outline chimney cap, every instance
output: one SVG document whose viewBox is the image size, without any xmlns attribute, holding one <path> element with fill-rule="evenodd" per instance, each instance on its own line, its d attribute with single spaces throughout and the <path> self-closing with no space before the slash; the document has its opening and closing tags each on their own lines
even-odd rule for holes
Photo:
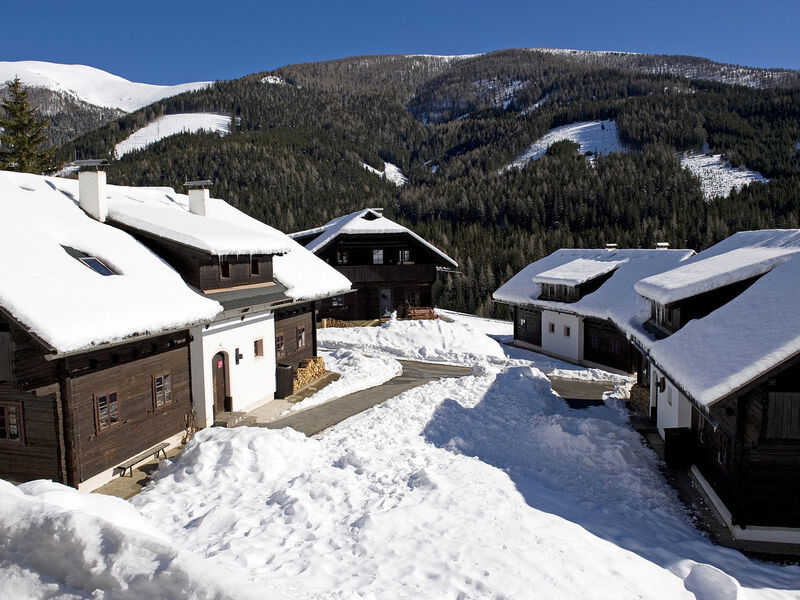
<svg viewBox="0 0 800 600">
<path fill-rule="evenodd" d="M 606 243 L 605 246 L 605 248 L 610 250 L 613 249 L 617 249 L 618 245 L 615 243 Z"/>
<path fill-rule="evenodd" d="M 79 167 L 79 171 L 98 171 L 102 169 L 109 164 L 109 161 L 105 159 L 83 159 L 74 161 L 74 164 Z"/>
<path fill-rule="evenodd" d="M 185 188 L 194 189 L 206 189 L 208 186 L 213 185 L 213 181 L 207 179 L 205 180 L 186 181 L 183 185 Z"/>
<path fill-rule="evenodd" d="M 656 242 L 655 247 L 658 249 L 666 249 L 670 247 L 670 246 L 669 242 Z"/>
</svg>

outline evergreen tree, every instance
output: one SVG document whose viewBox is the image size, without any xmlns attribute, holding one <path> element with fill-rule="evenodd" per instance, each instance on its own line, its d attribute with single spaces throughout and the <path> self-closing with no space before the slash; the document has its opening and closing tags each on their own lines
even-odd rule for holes
<svg viewBox="0 0 800 600">
<path fill-rule="evenodd" d="M 18 77 L 9 84 L 10 97 L 2 100 L 0 106 L 5 114 L 0 121 L 0 169 L 32 173 L 42 173 L 53 169 L 53 156 L 56 148 L 45 147 L 50 141 L 44 132 L 49 122 L 37 118 L 36 109 L 30 107 L 27 100 L 27 92 L 23 87 Z"/>
</svg>

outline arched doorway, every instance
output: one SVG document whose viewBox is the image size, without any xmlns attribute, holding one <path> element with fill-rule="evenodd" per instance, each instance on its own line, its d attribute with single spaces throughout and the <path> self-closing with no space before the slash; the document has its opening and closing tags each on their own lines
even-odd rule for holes
<svg viewBox="0 0 800 600">
<path fill-rule="evenodd" d="M 227 358 L 226 354 L 222 352 L 218 352 L 212 359 L 212 368 L 213 390 L 214 400 L 213 405 L 214 415 L 230 410 L 227 400 L 227 391 L 228 387 L 227 376 Z"/>
</svg>

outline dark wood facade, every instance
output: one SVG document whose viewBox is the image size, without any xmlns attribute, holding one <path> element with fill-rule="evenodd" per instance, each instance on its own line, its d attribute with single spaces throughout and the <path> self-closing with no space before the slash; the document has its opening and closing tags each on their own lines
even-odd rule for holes
<svg viewBox="0 0 800 600">
<path fill-rule="evenodd" d="M 583 321 L 584 337 L 583 359 L 588 361 L 625 372 L 633 372 L 635 368 L 634 359 L 635 351 L 623 332 L 610 321 L 586 317 Z"/>
<path fill-rule="evenodd" d="M 757 384 L 713 405 L 707 417 L 694 407 L 692 417 L 693 459 L 698 468 L 731 513 L 733 524 L 742 526 L 800 527 L 800 447 L 800 355 L 762 378 Z"/>
<path fill-rule="evenodd" d="M 525 308 L 514 306 L 514 340 L 519 340 L 537 346 L 541 347 L 542 341 L 542 313 L 541 309 L 531 308 Z"/>
<path fill-rule="evenodd" d="M 385 234 L 341 235 L 317 253 L 319 257 L 336 268 L 352 282 L 356 292 L 322 300 L 319 304 L 319 315 L 347 320 L 372 319 L 387 315 L 396 309 L 402 317 L 405 307 L 434 307 L 433 285 L 436 279 L 436 266 L 448 266 L 447 261 L 412 236 L 406 233 L 387 233 Z M 302 243 L 308 243 L 308 239 L 298 239 Z"/>
<path fill-rule="evenodd" d="M 316 323 L 314 303 L 309 302 L 275 311 L 275 336 L 276 360 L 279 365 L 291 366 L 294 370 L 298 368 L 302 360 L 316 356 L 317 352 Z"/>
<path fill-rule="evenodd" d="M 191 415 L 190 370 L 187 331 L 145 339 L 66 357 L 46 359 L 53 354 L 16 323 L 2 318 L 0 327 L 10 334 L 7 348 L 11 357 L 11 379 L 0 382 L 0 477 L 18 481 L 46 478 L 75 486 L 168 438 L 183 431 Z M 11 413 L 18 422 L 17 433 L 9 429 L 8 418 Z M 159 395 L 155 387 L 155 377 L 160 377 Z"/>
<path fill-rule="evenodd" d="M 171 265 L 187 283 L 202 291 L 218 290 L 248 285 L 272 283 L 273 279 L 272 255 L 263 254 L 247 255 L 232 255 L 216 256 L 204 251 L 116 223 L 113 225 L 131 234 Z"/>
</svg>

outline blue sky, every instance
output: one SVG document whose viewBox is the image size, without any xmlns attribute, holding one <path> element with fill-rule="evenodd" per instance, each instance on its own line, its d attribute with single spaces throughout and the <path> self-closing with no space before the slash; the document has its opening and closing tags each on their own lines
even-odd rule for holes
<svg viewBox="0 0 800 600">
<path fill-rule="evenodd" d="M 4 25 L 0 45 L 0 60 L 41 60 L 92 65 L 135 81 L 164 84 L 213 79 L 227 79 L 288 64 L 366 54 L 401 53 L 463 54 L 519 47 L 547 47 L 614 50 L 701 56 L 719 61 L 763 67 L 800 68 L 800 3 L 793 0 L 725 1 L 685 0 L 592 2 L 579 0 L 473 2 L 469 0 L 428 2 L 398 0 L 259 2 L 252 0 L 209 1 L 205 0 L 113 0 L 103 3 L 80 0 L 7 0 L 2 9 Z"/>
</svg>

